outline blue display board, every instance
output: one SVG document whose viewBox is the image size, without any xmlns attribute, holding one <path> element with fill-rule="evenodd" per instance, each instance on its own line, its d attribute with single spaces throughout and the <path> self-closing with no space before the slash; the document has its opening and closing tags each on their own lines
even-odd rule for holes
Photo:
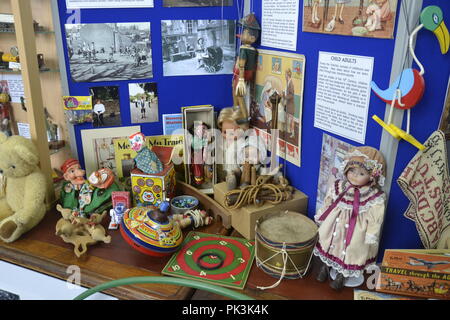
<svg viewBox="0 0 450 320">
<path fill-rule="evenodd" d="M 222 19 L 229 20 L 236 20 L 239 14 L 237 3 L 243 4 L 241 0 L 235 0 L 233 6 L 217 7 L 199 7 L 167 8 L 162 6 L 162 0 L 154 0 L 154 8 L 97 9 L 81 9 L 79 14 L 67 9 L 65 0 L 58 0 L 61 27 L 70 95 L 78 96 L 90 95 L 89 88 L 99 86 L 119 86 L 122 126 L 141 125 L 142 131 L 145 135 L 163 135 L 162 114 L 180 113 L 180 107 L 210 104 L 219 110 L 224 107 L 232 106 L 232 91 L 231 87 L 232 75 L 184 76 L 163 77 L 163 60 L 161 26 L 161 20 L 198 20 L 205 19 L 218 20 Z M 153 73 L 153 78 L 125 81 L 101 82 L 75 82 L 71 79 L 65 28 L 66 23 L 73 24 L 76 16 L 80 17 L 79 23 L 114 23 L 151 22 L 151 30 Z M 132 124 L 129 105 L 129 94 L 128 83 L 156 82 L 159 99 L 159 122 L 139 124 Z M 81 135 L 81 130 L 93 128 L 92 124 L 76 125 L 75 132 L 79 159 L 84 166 L 84 159 Z"/>
<path fill-rule="evenodd" d="M 162 114 L 179 113 L 181 106 L 212 104 L 219 110 L 232 105 L 231 82 L 231 75 L 163 77 L 161 38 L 161 20 L 180 19 L 238 19 L 238 10 L 236 3 L 231 7 L 176 8 L 162 8 L 162 1 L 155 0 L 155 7 L 143 9 L 90 9 L 81 11 L 81 23 L 126 22 L 151 22 L 153 57 L 153 78 L 146 80 L 158 83 L 160 122 L 140 125 L 145 135 L 162 135 Z M 314 113 L 319 51 L 331 52 L 374 57 L 374 70 L 373 79 L 381 88 L 388 88 L 395 43 L 395 39 L 379 39 L 311 33 L 302 32 L 303 1 L 300 1 L 298 43 L 297 52 L 306 56 L 306 66 L 302 128 L 302 168 L 288 163 L 287 174 L 293 185 L 309 196 L 308 215 L 312 218 L 316 209 L 316 199 L 323 131 L 314 127 Z M 450 54 L 441 56 L 438 43 L 431 32 L 421 31 L 417 40 L 416 53 L 426 69 L 425 79 L 427 87 L 423 101 L 413 109 L 411 123 L 413 135 L 423 143 L 438 127 L 446 92 L 450 68 Z M 396 183 L 396 179 L 418 150 L 406 142 L 400 142 L 394 173 L 394 180 L 387 209 L 380 249 L 395 248 L 418 248 L 422 246 L 414 223 L 402 216 L 409 203 Z M 73 83 L 69 77 L 70 95 L 89 95 L 89 87 L 101 85 L 119 85 L 122 120 L 122 125 L 131 125 L 128 98 L 128 84 L 142 81 L 123 81 L 107 83 Z M 371 119 L 372 114 L 384 115 L 386 105 L 372 93 L 370 102 L 369 119 L 367 126 L 366 145 L 380 148 L 382 128 Z M 439 5 L 443 10 L 446 17 L 450 22 L 450 0 L 424 0 L 424 5 Z M 66 9 L 64 0 L 59 0 L 61 27 L 64 35 L 64 24 L 71 15 Z M 76 127 L 76 138 L 80 160 L 83 160 L 82 143 L 79 130 L 91 128 L 90 124 Z M 252 1 L 256 16 L 261 21 L 261 1 Z M 359 144 L 341 137 L 337 138 L 355 145 Z M 398 19 L 399 9 L 397 9 L 397 25 L 406 23 Z M 64 40 L 64 48 L 67 53 L 67 45 Z M 266 49 L 274 49 L 267 47 L 260 47 Z M 68 59 L 66 52 L 66 64 Z"/>
</svg>

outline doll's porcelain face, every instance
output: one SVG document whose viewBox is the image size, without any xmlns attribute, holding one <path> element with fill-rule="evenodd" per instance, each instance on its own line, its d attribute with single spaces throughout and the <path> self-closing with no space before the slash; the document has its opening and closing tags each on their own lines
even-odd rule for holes
<svg viewBox="0 0 450 320">
<path fill-rule="evenodd" d="M 221 130 L 222 132 L 222 136 L 227 140 L 236 140 L 242 135 L 243 131 L 236 122 L 228 120 L 226 120 L 222 122 L 222 126 Z"/>
<path fill-rule="evenodd" d="M 348 170 L 347 174 L 347 178 L 350 183 L 355 186 L 363 186 L 367 184 L 370 180 L 370 176 L 367 170 L 360 167 L 353 167 Z"/>
</svg>

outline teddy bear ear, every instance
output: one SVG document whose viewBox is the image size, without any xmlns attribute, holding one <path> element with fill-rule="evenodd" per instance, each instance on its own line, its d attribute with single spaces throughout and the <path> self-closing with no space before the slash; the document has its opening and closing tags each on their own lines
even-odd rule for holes
<svg viewBox="0 0 450 320">
<path fill-rule="evenodd" d="M 0 144 L 4 143 L 7 139 L 8 137 L 2 132 L 0 132 Z"/>
<path fill-rule="evenodd" d="M 14 149 L 19 157 L 27 163 L 31 165 L 38 165 L 39 161 L 39 160 L 38 156 L 29 150 L 26 146 L 22 145 L 19 144 L 14 147 Z"/>
</svg>

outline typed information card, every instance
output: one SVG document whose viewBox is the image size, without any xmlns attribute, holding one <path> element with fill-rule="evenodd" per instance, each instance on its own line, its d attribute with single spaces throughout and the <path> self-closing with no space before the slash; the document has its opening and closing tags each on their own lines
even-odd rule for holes
<svg viewBox="0 0 450 320">
<path fill-rule="evenodd" d="M 262 5 L 262 27 L 261 44 L 264 46 L 289 50 L 296 51 L 297 47 L 298 20 L 299 12 L 299 0 L 263 0 Z"/>
<path fill-rule="evenodd" d="M 373 57 L 357 56 L 324 52 L 320 52 L 319 57 L 315 112 L 315 121 L 314 126 L 321 129 L 358 142 L 364 144 L 365 140 L 371 89 L 370 84 L 372 77 L 374 60 Z"/>
</svg>

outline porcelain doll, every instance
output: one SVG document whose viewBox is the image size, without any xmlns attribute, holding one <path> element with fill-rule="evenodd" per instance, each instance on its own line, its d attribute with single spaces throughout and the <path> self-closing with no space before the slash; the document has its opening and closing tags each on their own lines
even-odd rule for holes
<svg viewBox="0 0 450 320">
<path fill-rule="evenodd" d="M 331 272 L 336 274 L 336 278 L 330 284 L 333 289 L 340 290 L 344 285 L 351 286 L 359 286 L 364 279 L 363 272 L 368 266 L 376 262 L 381 227 L 383 222 L 385 209 L 385 195 L 381 188 L 384 184 L 385 164 L 384 158 L 378 150 L 370 147 L 358 147 L 351 150 L 346 156 L 340 169 L 344 177 L 342 180 L 336 180 L 329 188 L 325 197 L 323 207 L 318 210 L 314 218 L 319 225 L 319 239 L 313 253 L 319 257 L 323 264 L 317 277 L 318 281 L 322 282 L 326 281 Z"/>
<path fill-rule="evenodd" d="M 233 100 L 234 106 L 238 106 L 241 110 L 242 115 L 241 119 L 237 119 L 238 123 L 248 129 L 249 119 L 249 103 L 246 102 L 248 94 L 250 90 L 249 86 L 253 84 L 256 72 L 258 51 L 252 46 L 257 40 L 261 29 L 254 14 L 249 14 L 239 22 L 244 27 L 239 37 L 242 44 L 239 50 L 239 56 L 234 67 L 233 78 Z"/>
</svg>

